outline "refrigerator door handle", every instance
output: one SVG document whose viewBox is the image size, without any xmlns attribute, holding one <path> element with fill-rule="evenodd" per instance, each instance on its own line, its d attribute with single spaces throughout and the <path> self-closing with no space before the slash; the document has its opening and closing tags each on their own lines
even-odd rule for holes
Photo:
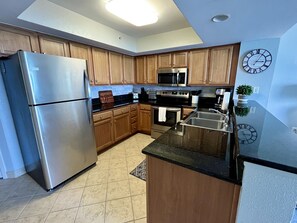
<svg viewBox="0 0 297 223">
<path fill-rule="evenodd" d="M 91 114 L 92 116 L 91 111 L 92 113 L 91 107 L 91 103 L 90 88 L 90 84 L 88 76 L 86 70 L 84 70 L 84 84 L 85 96 L 87 100 L 86 101 L 86 105 L 88 116 L 89 123 L 91 124 Z"/>
</svg>

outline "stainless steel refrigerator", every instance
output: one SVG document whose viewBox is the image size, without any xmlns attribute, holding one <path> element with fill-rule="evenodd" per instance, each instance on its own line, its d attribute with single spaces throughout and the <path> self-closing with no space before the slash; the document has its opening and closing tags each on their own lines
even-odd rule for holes
<svg viewBox="0 0 297 223">
<path fill-rule="evenodd" d="M 63 182 L 95 163 L 97 159 L 92 116 L 92 110 L 89 81 L 86 71 L 86 60 L 84 60 L 20 51 L 13 55 L 1 60 L 1 70 L 20 146 L 26 170 L 28 174 L 47 190 L 52 189 Z"/>
</svg>

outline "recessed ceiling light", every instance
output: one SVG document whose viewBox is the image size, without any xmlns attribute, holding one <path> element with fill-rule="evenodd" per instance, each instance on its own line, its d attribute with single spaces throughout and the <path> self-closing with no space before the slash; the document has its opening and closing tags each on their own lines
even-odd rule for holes
<svg viewBox="0 0 297 223">
<path fill-rule="evenodd" d="M 158 19 L 157 14 L 151 5 L 145 0 L 110 0 L 106 5 L 106 9 L 113 14 L 130 23 L 136 26 L 143 26 L 155 23 L 159 20 Z"/>
<path fill-rule="evenodd" d="M 220 14 L 222 15 L 217 15 L 212 18 L 211 20 L 214 22 L 221 22 L 225 21 L 230 18 L 230 15 L 224 14 Z"/>
</svg>

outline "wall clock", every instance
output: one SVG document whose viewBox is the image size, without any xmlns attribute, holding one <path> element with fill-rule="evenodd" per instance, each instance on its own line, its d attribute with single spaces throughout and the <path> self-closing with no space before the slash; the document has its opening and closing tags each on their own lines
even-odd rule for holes
<svg viewBox="0 0 297 223">
<path fill-rule="evenodd" d="M 257 138 L 257 131 L 251 125 L 245 124 L 239 124 L 237 125 L 238 135 L 238 139 L 240 144 L 250 144 L 254 142 Z"/>
<path fill-rule="evenodd" d="M 272 57 L 271 53 L 267 50 L 263 49 L 256 49 L 252 50 L 246 54 L 242 61 L 242 66 L 245 71 L 249 73 L 254 74 L 259 73 L 264 71 L 271 65 L 272 61 Z"/>
</svg>

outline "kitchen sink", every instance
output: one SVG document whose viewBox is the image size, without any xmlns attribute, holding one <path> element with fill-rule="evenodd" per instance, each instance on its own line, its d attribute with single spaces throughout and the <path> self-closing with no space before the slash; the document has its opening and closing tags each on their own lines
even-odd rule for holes
<svg viewBox="0 0 297 223">
<path fill-rule="evenodd" d="M 203 127 L 212 129 L 219 130 L 224 128 L 224 121 L 214 120 L 198 118 L 190 118 L 187 122 L 186 124 L 190 125 Z"/>
<path fill-rule="evenodd" d="M 193 113 L 187 118 L 179 123 L 183 126 L 195 127 L 207 129 L 216 131 L 231 132 L 232 132 L 232 123 L 233 122 L 229 121 L 229 117 L 224 114 L 209 112 L 203 112 L 197 111 Z"/>
<path fill-rule="evenodd" d="M 207 112 L 202 112 L 198 111 L 200 112 L 196 112 L 194 116 L 191 117 L 194 117 L 203 119 L 218 120 L 223 121 L 225 117 L 223 115 L 215 113 Z"/>
</svg>

